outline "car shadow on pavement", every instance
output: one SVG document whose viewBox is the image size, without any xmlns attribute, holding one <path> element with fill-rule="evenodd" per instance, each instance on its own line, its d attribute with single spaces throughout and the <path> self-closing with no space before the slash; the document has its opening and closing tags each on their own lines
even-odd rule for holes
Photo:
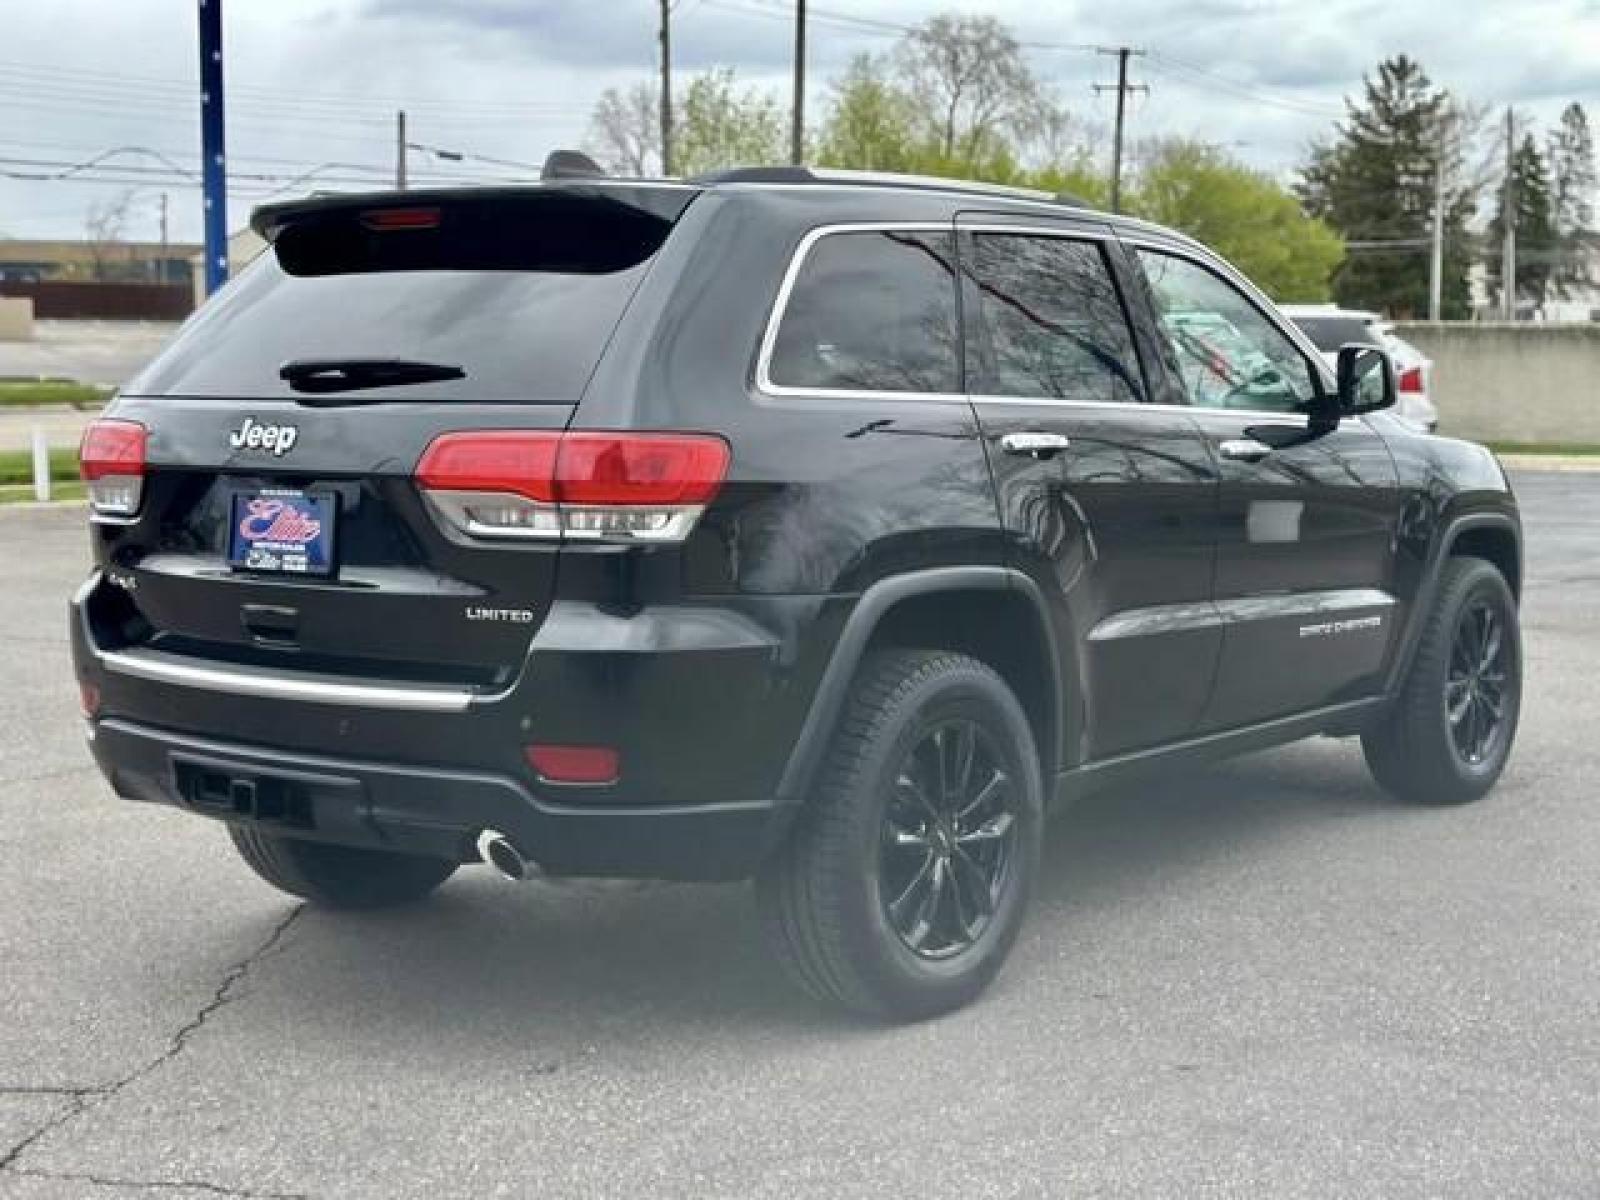
<svg viewBox="0 0 1600 1200">
<path fill-rule="evenodd" d="M 274 972 L 289 971 L 300 997 L 302 1037 L 322 1024 L 306 1006 L 321 1007 L 334 1025 L 342 1012 L 365 1012 L 406 1037 L 426 1038 L 445 1014 L 463 1036 L 475 1030 L 491 1041 L 523 1038 L 548 1044 L 551 1065 L 571 1054 L 581 1040 L 679 1037 L 732 1028 L 824 1038 L 881 1033 L 882 1028 L 830 1014 L 791 989 L 766 951 L 748 886 L 589 881 L 509 884 L 476 867 L 466 868 L 427 903 L 383 913 L 304 912 Z M 1277 752 L 1164 783 L 1098 794 L 1051 821 L 1032 926 L 1035 938 L 1097 919 L 1111 905 L 1184 888 L 1185 867 L 1200 869 L 1223 855 L 1271 856 L 1285 833 L 1380 812 L 1385 804 L 1354 751 Z"/>
</svg>

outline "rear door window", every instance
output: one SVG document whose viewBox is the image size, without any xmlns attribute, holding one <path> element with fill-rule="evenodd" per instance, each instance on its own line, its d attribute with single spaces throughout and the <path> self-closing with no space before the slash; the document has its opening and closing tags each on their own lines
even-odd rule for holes
<svg viewBox="0 0 1600 1200">
<path fill-rule="evenodd" d="M 972 235 L 970 273 L 978 294 L 979 319 L 973 330 L 974 353 L 970 356 L 973 392 L 987 395 L 1109 403 L 1140 403 L 1144 388 L 1127 317 L 1100 243 L 1052 236 L 978 232 Z"/>
<path fill-rule="evenodd" d="M 575 404 L 673 223 L 661 216 L 609 198 L 556 193 L 460 200 L 419 208 L 413 224 L 379 219 L 380 210 L 315 212 L 287 224 L 269 250 L 195 315 L 165 352 L 125 390 L 134 395 L 269 398 L 297 395 L 278 373 L 295 360 L 401 359 L 458 366 L 464 377 L 384 388 L 385 399 Z"/>
<path fill-rule="evenodd" d="M 806 254 L 781 317 L 768 366 L 768 381 L 777 387 L 809 390 L 955 394 L 961 390 L 952 235 L 941 232 L 875 230 L 832 233 L 820 237 Z"/>
</svg>

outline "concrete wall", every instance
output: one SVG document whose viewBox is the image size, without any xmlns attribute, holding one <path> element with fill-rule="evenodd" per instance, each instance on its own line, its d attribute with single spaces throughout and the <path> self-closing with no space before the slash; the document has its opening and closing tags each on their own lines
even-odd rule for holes
<svg viewBox="0 0 1600 1200">
<path fill-rule="evenodd" d="M 1396 331 L 1435 361 L 1431 395 L 1440 412 L 1440 432 L 1483 441 L 1560 442 L 1600 445 L 1600 323 L 1578 325 L 1438 323 L 1399 323 Z"/>
<path fill-rule="evenodd" d="M 0 296 L 0 341 L 31 341 L 34 337 L 34 306 L 31 298 Z"/>
</svg>

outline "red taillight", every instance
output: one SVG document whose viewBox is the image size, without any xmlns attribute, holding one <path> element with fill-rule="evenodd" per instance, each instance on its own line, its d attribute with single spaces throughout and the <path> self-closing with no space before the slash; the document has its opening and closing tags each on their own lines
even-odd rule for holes
<svg viewBox="0 0 1600 1200">
<path fill-rule="evenodd" d="M 728 445 L 719 438 L 705 435 L 648 434 L 632 435 L 580 432 L 563 436 L 557 466 L 558 500 L 573 505 L 704 505 L 714 498 L 725 477 L 729 461 Z"/>
<path fill-rule="evenodd" d="M 542 780 L 554 783 L 599 785 L 614 783 L 620 776 L 620 756 L 615 748 L 595 746 L 534 745 L 526 748 L 526 758 Z"/>
<path fill-rule="evenodd" d="M 481 433 L 449 433 L 439 436 L 426 448 L 414 475 L 423 488 L 433 491 L 505 492 L 548 503 L 556 503 L 555 484 L 557 453 L 561 437 L 560 433 L 489 432 Z"/>
<path fill-rule="evenodd" d="M 546 537 L 617 541 L 680 541 L 686 536 L 706 504 L 714 498 L 726 475 L 731 455 L 725 441 L 712 435 L 670 433 L 477 431 L 442 434 L 425 451 L 414 474 L 436 509 L 460 530 L 481 537 Z"/>
<path fill-rule="evenodd" d="M 1398 381 L 1398 388 L 1401 392 L 1414 393 L 1422 393 L 1425 389 L 1424 372 L 1421 366 L 1415 366 L 1399 374 Z"/>
<path fill-rule="evenodd" d="M 107 418 L 96 420 L 86 427 L 80 444 L 79 457 L 80 476 L 86 481 L 92 510 L 99 515 L 126 517 L 134 515 L 139 507 L 146 464 L 147 430 L 137 422 Z"/>
<path fill-rule="evenodd" d="M 101 703 L 101 693 L 97 686 L 88 682 L 80 681 L 80 701 L 82 713 L 85 718 L 92 719 L 98 715 Z"/>
</svg>

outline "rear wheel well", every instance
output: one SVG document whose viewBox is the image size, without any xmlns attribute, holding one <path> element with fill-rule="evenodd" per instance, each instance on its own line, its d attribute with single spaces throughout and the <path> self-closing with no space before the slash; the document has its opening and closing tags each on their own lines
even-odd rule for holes
<svg viewBox="0 0 1600 1200">
<path fill-rule="evenodd" d="M 898 602 L 884 614 L 872 632 L 868 650 L 895 647 L 951 650 L 972 656 L 994 669 L 1013 690 L 1028 717 L 1040 753 L 1044 779 L 1050 780 L 1059 763 L 1059 700 L 1050 657 L 1052 652 L 1029 600 L 1020 591 L 974 590 L 916 595 Z"/>
<path fill-rule="evenodd" d="M 1494 526 L 1481 526 L 1463 530 L 1449 547 L 1449 555 L 1456 557 L 1476 557 L 1487 561 L 1497 568 L 1508 583 L 1514 596 L 1520 600 L 1521 576 L 1516 536 L 1508 529 Z"/>
</svg>

